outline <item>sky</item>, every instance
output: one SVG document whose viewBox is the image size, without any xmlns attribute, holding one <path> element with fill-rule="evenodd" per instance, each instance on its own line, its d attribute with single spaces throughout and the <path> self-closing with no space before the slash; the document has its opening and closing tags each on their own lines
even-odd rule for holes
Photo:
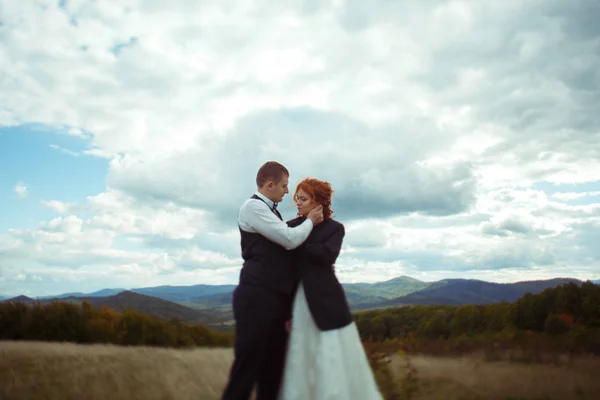
<svg viewBox="0 0 600 400">
<path fill-rule="evenodd" d="M 122 0 L 118 2 L 21 0 L 0 3 L 0 295 L 46 296 L 66 292 L 165 285 L 236 284 L 241 266 L 237 212 L 242 202 L 254 192 L 256 170 L 266 161 L 277 160 L 290 169 L 290 188 L 307 176 L 329 181 L 334 188 L 333 215 L 347 228 L 336 270 L 341 282 L 377 282 L 404 275 L 427 281 L 450 278 L 464 278 L 503 282 L 561 277 L 600 280 L 600 26 L 594 17 L 600 14 L 600 2 L 583 0 L 429 1 L 393 0 L 173 1 L 169 2 Z M 290 193 L 279 208 L 286 220 L 296 216 Z"/>
</svg>

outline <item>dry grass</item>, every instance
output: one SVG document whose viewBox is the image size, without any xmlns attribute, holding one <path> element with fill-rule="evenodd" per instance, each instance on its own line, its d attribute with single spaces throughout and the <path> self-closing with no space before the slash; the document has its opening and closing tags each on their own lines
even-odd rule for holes
<svg viewBox="0 0 600 400">
<path fill-rule="evenodd" d="M 0 398 L 4 400 L 106 400 L 133 400 L 137 399 L 154 400 L 219 399 L 228 374 L 232 356 L 232 349 L 206 349 L 182 350 L 139 347 L 119 347 L 112 345 L 97 345 L 55 344 L 31 342 L 0 342 Z"/>
<path fill-rule="evenodd" d="M 110 345 L 97 345 L 55 344 L 31 342 L 0 342 L 0 398 L 4 400 L 73 400 L 77 399 L 96 400 L 104 399 L 121 400 L 219 399 L 227 377 L 232 357 L 232 349 L 207 349 L 181 350 L 141 347 L 125 347 Z M 600 360 L 592 358 L 574 360 L 567 366 L 510 363 L 505 361 L 487 363 L 481 358 L 439 358 L 418 356 L 410 358 L 418 371 L 418 391 L 416 399 L 430 400 L 521 399 L 597 399 L 600 392 L 600 384 L 594 380 L 600 370 Z M 396 356 L 391 366 L 400 369 L 402 359 Z"/>
<path fill-rule="evenodd" d="M 487 362 L 482 358 L 473 357 L 453 358 L 440 358 L 417 356 L 410 359 L 418 371 L 419 389 L 416 399 L 442 400 L 511 399 L 559 399 L 563 400 L 576 399 L 599 399 L 600 383 L 597 378 L 600 371 L 600 359 L 591 357 L 575 359 L 565 365 L 512 363 L 505 361 Z M 391 365 L 397 371 L 402 364 L 402 359 L 396 356 Z"/>
</svg>

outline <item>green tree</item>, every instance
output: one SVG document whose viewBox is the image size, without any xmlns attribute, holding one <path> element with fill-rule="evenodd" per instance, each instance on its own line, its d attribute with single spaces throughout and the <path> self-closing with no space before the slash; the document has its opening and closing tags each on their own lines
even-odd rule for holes
<svg viewBox="0 0 600 400">
<path fill-rule="evenodd" d="M 590 328 L 600 328 L 600 285 L 596 285 L 589 281 L 582 283 L 580 292 L 582 297 L 581 302 L 581 316 L 580 318 L 585 327 Z"/>
<path fill-rule="evenodd" d="M 453 336 L 468 335 L 473 335 L 481 331 L 484 323 L 484 317 L 482 308 L 475 305 L 466 305 L 456 308 L 449 326 L 450 331 Z"/>
<path fill-rule="evenodd" d="M 544 325 L 544 331 L 551 335 L 559 335 L 565 333 L 569 330 L 569 327 L 564 319 L 560 315 L 556 314 L 550 314 L 546 319 Z"/>
<path fill-rule="evenodd" d="M 557 293 L 556 300 L 556 312 L 561 313 L 567 313 L 577 319 L 581 316 L 582 308 L 581 288 L 575 283 L 568 283 L 556 289 Z"/>
<path fill-rule="evenodd" d="M 429 320 L 422 325 L 420 332 L 424 337 L 434 339 L 447 339 L 450 335 L 449 320 L 451 319 L 451 315 L 449 312 L 442 310 L 438 310 L 431 316 Z"/>
</svg>

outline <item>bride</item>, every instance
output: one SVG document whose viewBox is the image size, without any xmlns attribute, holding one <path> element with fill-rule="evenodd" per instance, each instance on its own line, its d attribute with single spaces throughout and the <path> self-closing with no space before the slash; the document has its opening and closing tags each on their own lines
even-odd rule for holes
<svg viewBox="0 0 600 400">
<path fill-rule="evenodd" d="M 378 389 L 344 293 L 343 289 L 336 277 L 333 266 L 340 252 L 345 232 L 344 226 L 331 218 L 331 199 L 333 192 L 330 183 L 307 177 L 297 185 L 294 196 L 299 217 L 287 222 L 291 227 L 302 223 L 311 209 L 319 205 L 323 207 L 324 221 L 315 227 L 303 245 L 293 251 L 294 264 L 299 281 L 294 301 L 287 356 L 279 398 L 281 400 L 337 399 L 344 400 L 379 400 L 383 398 Z"/>
</svg>

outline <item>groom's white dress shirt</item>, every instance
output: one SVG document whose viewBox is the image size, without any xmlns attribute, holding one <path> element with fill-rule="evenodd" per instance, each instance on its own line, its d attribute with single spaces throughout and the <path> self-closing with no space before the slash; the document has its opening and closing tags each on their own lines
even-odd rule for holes
<svg viewBox="0 0 600 400">
<path fill-rule="evenodd" d="M 244 231 L 252 233 L 258 233 L 288 250 L 294 249 L 301 245 L 306 239 L 310 233 L 313 227 L 312 221 L 308 218 L 300 225 L 293 228 L 289 227 L 286 223 L 278 218 L 273 211 L 274 202 L 269 199 L 257 191 L 255 194 L 259 197 L 264 200 L 264 202 L 258 199 L 250 198 L 245 201 L 239 210 L 238 219 L 239 227 Z"/>
</svg>

